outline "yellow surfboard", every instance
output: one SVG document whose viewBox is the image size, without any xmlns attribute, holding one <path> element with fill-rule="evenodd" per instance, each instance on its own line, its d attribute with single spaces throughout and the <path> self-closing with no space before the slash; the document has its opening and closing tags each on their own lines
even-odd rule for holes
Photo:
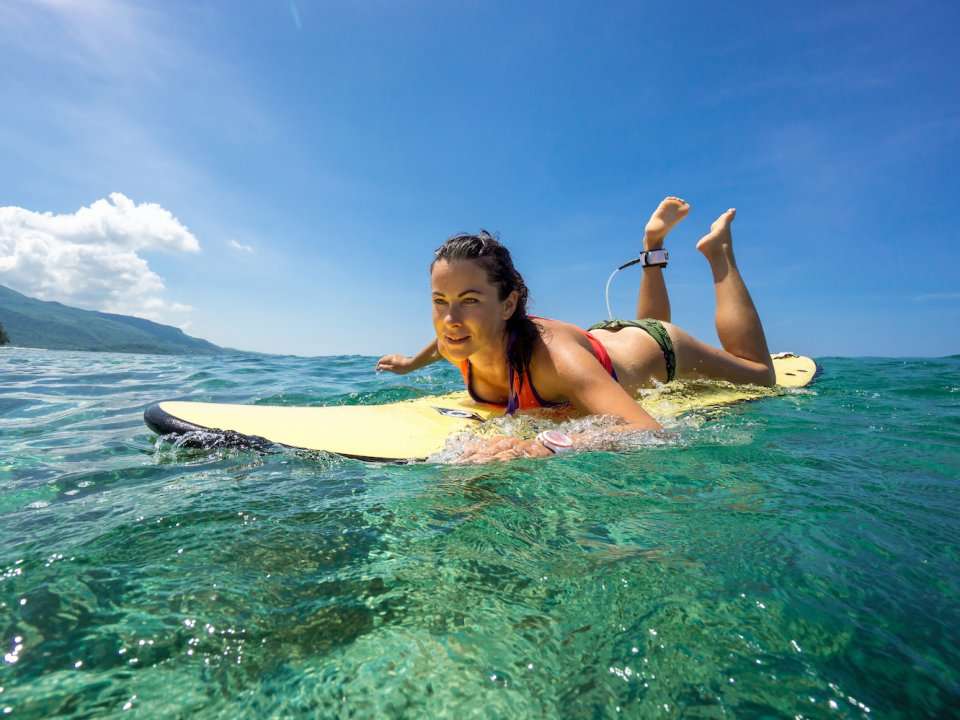
<svg viewBox="0 0 960 720">
<path fill-rule="evenodd" d="M 329 452 L 359 459 L 389 461 L 425 458 L 441 449 L 449 435 L 475 427 L 483 421 L 503 414 L 503 409 L 474 402 L 465 391 L 381 405 L 304 407 L 226 404 L 179 401 L 164 401 L 149 406 L 144 413 L 145 423 L 157 434 L 180 434 L 197 430 L 228 431 L 294 448 Z M 778 389 L 711 383 L 699 385 L 674 383 L 644 393 L 638 400 L 656 418 L 666 419 L 692 411 L 775 395 Z M 803 387 L 813 379 L 817 368 L 813 359 L 789 353 L 773 355 L 778 385 L 783 388 Z"/>
</svg>

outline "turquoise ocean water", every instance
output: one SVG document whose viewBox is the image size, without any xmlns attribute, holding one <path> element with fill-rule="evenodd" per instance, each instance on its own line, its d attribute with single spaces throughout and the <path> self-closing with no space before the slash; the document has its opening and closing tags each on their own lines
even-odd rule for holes
<svg viewBox="0 0 960 720">
<path fill-rule="evenodd" d="M 2 349 L 0 361 L 0 717 L 290 717 L 694 717 L 915 718 L 957 716 L 960 688 L 960 357 L 919 360 L 821 358 L 822 373 L 811 388 L 682 421 L 676 441 L 618 454 L 602 452 L 489 466 L 379 465 L 287 450 L 268 454 L 231 448 L 189 449 L 158 441 L 141 422 L 147 403 L 166 398 L 291 405 L 384 402 L 456 389 L 456 371 L 439 365 L 409 377 L 376 376 L 367 357 L 303 358 L 243 355 L 191 358 Z"/>
</svg>

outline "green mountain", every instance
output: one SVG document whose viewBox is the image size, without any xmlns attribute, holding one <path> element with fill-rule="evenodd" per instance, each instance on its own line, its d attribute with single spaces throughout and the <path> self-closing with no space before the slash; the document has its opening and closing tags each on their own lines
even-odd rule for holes
<svg viewBox="0 0 960 720">
<path fill-rule="evenodd" d="M 42 301 L 26 296 L 0 285 L 0 322 L 14 346 L 51 349 L 143 353 L 180 354 L 213 354 L 225 351 L 210 342 L 188 336 L 181 329 L 135 317 L 73 308 L 57 302 Z"/>
</svg>

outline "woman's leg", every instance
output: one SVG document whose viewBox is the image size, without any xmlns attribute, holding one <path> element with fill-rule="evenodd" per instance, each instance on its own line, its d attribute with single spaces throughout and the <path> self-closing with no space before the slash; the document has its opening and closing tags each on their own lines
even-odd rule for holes
<svg viewBox="0 0 960 720">
<path fill-rule="evenodd" d="M 637 306 L 637 319 L 650 318 L 669 322 L 671 317 L 670 305 L 661 267 L 648 267 L 641 270 L 642 274 Z M 669 231 L 688 214 L 690 207 L 684 200 L 671 196 L 664 199 L 652 215 L 645 228 L 644 235 L 644 249 L 648 251 L 662 248 L 664 240 Z"/>
<path fill-rule="evenodd" d="M 755 307 L 737 267 L 733 251 L 730 227 L 736 213 L 735 209 L 730 209 L 719 217 L 711 226 L 710 232 L 698 242 L 697 248 L 708 260 L 713 275 L 716 298 L 716 328 L 723 350 L 711 347 L 674 326 L 670 328 L 677 354 L 678 376 L 704 377 L 740 383 L 746 382 L 763 385 L 774 385 L 775 376 L 762 325 Z"/>
</svg>

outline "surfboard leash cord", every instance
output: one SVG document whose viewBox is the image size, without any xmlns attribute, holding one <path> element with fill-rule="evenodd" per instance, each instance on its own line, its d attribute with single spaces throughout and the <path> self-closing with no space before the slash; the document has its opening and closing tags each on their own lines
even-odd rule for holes
<svg viewBox="0 0 960 720">
<path fill-rule="evenodd" d="M 619 266 L 612 272 L 607 281 L 604 292 L 605 296 L 605 302 L 608 315 L 608 320 L 614 320 L 610 304 L 609 295 L 609 291 L 613 278 L 618 272 L 637 264 L 641 264 L 643 268 L 650 267 L 667 267 L 669 259 L 669 252 L 662 248 L 655 250 L 641 252 L 639 256 Z"/>
</svg>

